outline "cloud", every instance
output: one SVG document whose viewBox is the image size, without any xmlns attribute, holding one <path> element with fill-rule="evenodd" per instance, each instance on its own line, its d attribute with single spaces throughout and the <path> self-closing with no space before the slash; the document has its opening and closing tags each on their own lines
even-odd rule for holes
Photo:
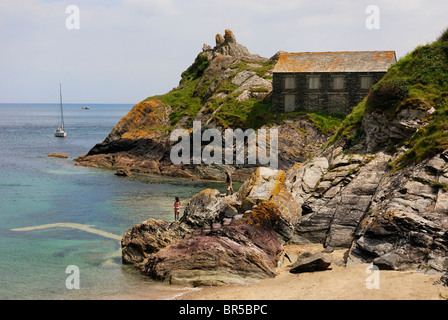
<svg viewBox="0 0 448 320">
<path fill-rule="evenodd" d="M 214 36 L 228 28 L 233 31 L 238 41 L 254 53 L 269 57 L 279 50 L 293 51 L 382 50 L 396 50 L 400 57 L 420 44 L 432 41 L 447 27 L 445 14 L 448 10 L 448 3 L 444 0 L 433 0 L 430 5 L 419 0 L 394 1 L 370 0 L 313 1 L 309 0 L 232 0 L 225 1 L 211 0 L 63 0 L 1 0 L 0 8 L 0 102 L 45 102 L 54 100 L 54 86 L 63 81 L 68 87 L 64 95 L 69 102 L 124 102 L 133 103 L 152 95 L 165 93 L 177 85 L 181 74 L 193 61 L 204 43 L 214 46 Z M 367 30 L 365 26 L 365 8 L 371 4 L 377 5 L 381 11 L 381 30 Z M 65 29 L 66 7 L 74 4 L 80 8 L 80 30 L 69 30 Z"/>
</svg>

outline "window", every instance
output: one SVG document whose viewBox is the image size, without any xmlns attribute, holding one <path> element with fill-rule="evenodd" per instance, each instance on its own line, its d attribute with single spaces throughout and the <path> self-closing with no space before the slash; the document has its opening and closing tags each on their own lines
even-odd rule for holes
<svg viewBox="0 0 448 320">
<path fill-rule="evenodd" d="M 366 90 L 370 89 L 372 85 L 372 77 L 370 76 L 361 76 L 360 79 L 360 85 L 361 89 Z"/>
<path fill-rule="evenodd" d="M 296 78 L 290 77 L 285 77 L 284 80 L 284 88 L 287 89 L 294 89 L 296 88 L 295 79 Z"/>
<path fill-rule="evenodd" d="M 285 97 L 285 112 L 291 112 L 295 110 L 295 99 L 296 99 L 295 95 L 291 94 L 286 94 Z"/>
<path fill-rule="evenodd" d="M 345 81 L 344 76 L 334 76 L 333 79 L 333 90 L 340 90 L 344 89 L 345 85 Z"/>
<path fill-rule="evenodd" d="M 310 89 L 319 89 L 320 85 L 320 77 L 318 76 L 309 76 L 308 80 L 309 88 Z"/>
</svg>

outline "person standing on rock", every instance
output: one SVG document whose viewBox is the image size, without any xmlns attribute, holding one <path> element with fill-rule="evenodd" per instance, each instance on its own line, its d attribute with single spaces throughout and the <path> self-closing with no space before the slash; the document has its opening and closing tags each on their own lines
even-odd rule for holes
<svg viewBox="0 0 448 320">
<path fill-rule="evenodd" d="M 178 221 L 179 220 L 179 216 L 180 212 L 181 203 L 179 199 L 176 195 L 174 204 L 173 208 L 174 208 L 175 221 Z"/>
<path fill-rule="evenodd" d="M 227 190 L 226 196 L 230 195 L 229 194 L 230 191 L 232 196 L 233 194 L 232 180 L 230 173 L 226 170 L 225 172 L 226 176 L 226 180 Z"/>
</svg>

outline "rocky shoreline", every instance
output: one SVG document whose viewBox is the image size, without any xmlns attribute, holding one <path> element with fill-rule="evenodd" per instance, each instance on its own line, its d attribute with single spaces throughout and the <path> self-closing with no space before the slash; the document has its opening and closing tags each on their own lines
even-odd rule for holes
<svg viewBox="0 0 448 320">
<path fill-rule="evenodd" d="M 179 223 L 163 223 L 151 220 L 137 226 L 124 234 L 122 244 L 124 262 L 136 264 L 149 276 L 170 283 L 184 283 L 194 285 L 215 285 L 229 283 L 242 283 L 275 276 L 275 269 L 284 250 L 283 245 L 301 245 L 321 243 L 329 250 L 344 248 L 348 250 L 343 265 L 348 266 L 360 263 L 372 263 L 381 269 L 398 270 L 433 270 L 439 272 L 448 272 L 448 209 L 447 205 L 448 165 L 448 153 L 444 151 L 419 163 L 400 170 L 391 170 L 389 164 L 406 151 L 402 148 L 395 153 L 380 151 L 373 153 L 348 153 L 335 143 L 303 163 L 295 165 L 286 171 L 259 167 L 251 177 L 246 180 L 235 195 L 227 197 L 220 195 L 219 191 L 207 189 L 192 198 Z M 365 130 L 365 135 L 376 134 L 377 130 Z M 131 253 L 138 253 L 137 258 L 129 258 Z"/>
<path fill-rule="evenodd" d="M 282 184 L 283 173 L 260 167 L 254 175 L 254 181 L 245 183 L 234 196 L 222 196 L 218 190 L 207 189 L 194 196 L 188 204 L 180 221 L 172 223 L 151 219 L 133 227 L 124 234 L 122 241 L 123 262 L 137 265 L 143 272 L 156 279 L 171 283 L 184 283 L 196 285 L 217 285 L 227 283 L 243 283 L 274 276 L 276 265 L 283 251 L 282 242 L 277 234 L 283 230 L 283 219 L 275 209 L 275 204 L 262 201 L 270 198 Z M 258 182 L 266 179 L 271 182 L 270 186 Z"/>
<path fill-rule="evenodd" d="M 400 270 L 434 270 L 440 272 L 448 271 L 447 243 L 448 235 L 447 216 L 439 208 L 444 199 L 438 189 L 422 182 L 407 184 L 405 193 L 393 183 L 396 179 L 393 174 L 385 172 L 384 165 L 389 159 L 380 152 L 374 159 L 371 155 L 344 155 L 336 150 L 329 154 L 333 157 L 317 157 L 286 172 L 261 167 L 244 183 L 236 194 L 228 197 L 220 195 L 218 190 L 207 189 L 194 196 L 186 207 L 184 215 L 178 223 L 170 223 L 151 219 L 132 228 L 125 233 L 122 240 L 123 263 L 133 263 L 150 277 L 169 283 L 197 285 L 216 285 L 232 283 L 245 283 L 260 279 L 274 277 L 276 268 L 284 253 L 284 245 L 322 243 L 330 252 L 335 248 L 347 248 L 347 255 L 342 263 L 347 266 L 359 263 L 373 263 L 381 269 Z M 437 156 L 421 166 L 423 170 L 429 166 L 437 166 L 438 172 L 443 173 L 447 166 L 446 161 Z M 390 202 L 381 200 L 380 204 L 391 203 L 385 210 L 390 214 L 375 214 L 378 197 L 390 196 Z M 402 204 L 410 195 L 414 202 L 422 205 L 422 215 L 414 214 L 414 208 Z M 329 266 L 331 259 L 319 256 L 315 258 L 317 268 L 322 265 L 319 259 Z M 391 186 L 392 190 L 377 188 L 381 185 Z M 430 216 L 427 208 L 433 208 Z M 423 172 L 417 169 L 414 174 Z"/>
<path fill-rule="evenodd" d="M 230 170 L 235 181 L 245 182 L 233 196 L 222 196 L 218 190 L 207 189 L 192 197 L 179 222 L 172 223 L 151 219 L 129 229 L 122 237 L 122 259 L 124 263 L 133 264 L 150 277 L 164 282 L 197 286 L 244 283 L 273 278 L 286 256 L 285 246 L 321 244 L 325 251 L 313 256 L 297 257 L 290 261 L 296 273 L 314 268 L 326 271 L 333 262 L 330 254 L 334 250 L 345 250 L 344 258 L 337 263 L 346 268 L 365 263 L 372 264 L 382 270 L 417 270 L 444 273 L 448 271 L 448 157 L 445 118 L 448 102 L 444 77 L 437 80 L 438 88 L 422 85 L 418 69 L 428 73 L 427 59 L 446 60 L 446 56 L 436 56 L 447 47 L 445 38 L 423 47 L 398 62 L 392 69 L 342 123 L 335 136 L 310 121 L 310 115 L 301 114 L 290 117 L 267 111 L 272 69 L 277 55 L 269 59 L 254 55 L 238 43 L 230 30 L 223 36 L 217 36 L 215 48 L 205 46 L 191 67 L 183 73 L 179 87 L 166 95 L 148 98 L 135 106 L 115 127 L 104 142 L 97 144 L 88 154 L 77 159 L 78 165 L 95 166 L 118 169 L 120 175 L 145 172 L 191 179 L 222 180 L 224 170 Z M 259 125 L 263 128 L 277 128 L 279 133 L 279 169 L 274 170 L 258 165 L 173 165 L 168 156 L 174 143 L 168 138 L 173 129 L 191 129 L 192 121 L 201 121 L 203 130 L 214 128 L 222 131 L 229 126 Z M 435 79 L 439 72 L 427 75 Z M 323 120 L 327 125 L 332 118 L 328 117 Z M 251 113 L 240 113 L 246 107 Z M 188 109 L 183 101 L 188 99 Z M 264 116 L 262 125 L 258 120 Z"/>
</svg>

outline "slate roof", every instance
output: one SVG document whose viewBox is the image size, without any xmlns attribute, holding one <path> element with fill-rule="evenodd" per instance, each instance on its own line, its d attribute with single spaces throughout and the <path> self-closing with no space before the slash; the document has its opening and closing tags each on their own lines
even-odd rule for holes
<svg viewBox="0 0 448 320">
<path fill-rule="evenodd" d="M 299 73 L 322 72 L 386 72 L 396 61 L 396 55 L 394 51 L 346 51 L 344 52 L 313 52 L 291 53 L 285 53 L 280 56 L 273 70 L 274 73 L 288 73 L 295 72 Z"/>
</svg>

